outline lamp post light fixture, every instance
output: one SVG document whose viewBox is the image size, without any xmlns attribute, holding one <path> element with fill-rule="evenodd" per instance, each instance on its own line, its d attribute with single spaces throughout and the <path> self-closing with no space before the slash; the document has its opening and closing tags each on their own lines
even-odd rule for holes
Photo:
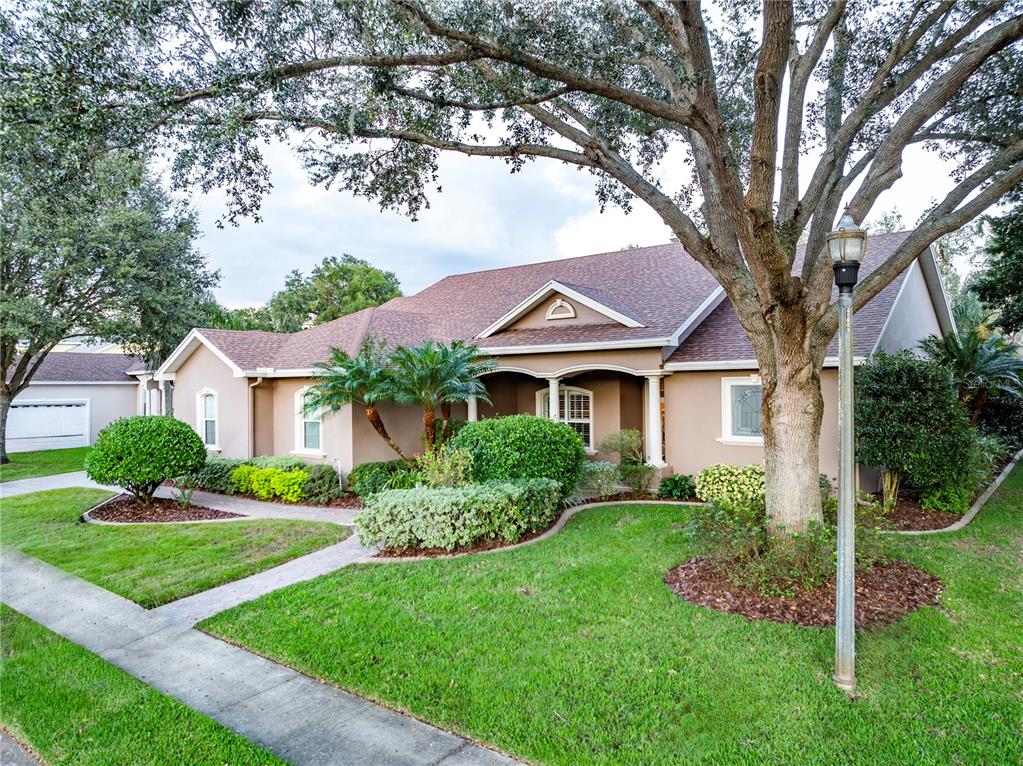
<svg viewBox="0 0 1023 766">
<path fill-rule="evenodd" d="M 835 283 L 839 291 L 839 451 L 836 598 L 836 642 L 834 682 L 838 687 L 850 693 L 855 690 L 855 501 L 854 410 L 853 381 L 853 291 L 858 278 L 859 267 L 866 250 L 866 231 L 857 225 L 847 211 L 838 224 L 838 228 L 827 235 L 827 246 L 833 262 Z"/>
</svg>

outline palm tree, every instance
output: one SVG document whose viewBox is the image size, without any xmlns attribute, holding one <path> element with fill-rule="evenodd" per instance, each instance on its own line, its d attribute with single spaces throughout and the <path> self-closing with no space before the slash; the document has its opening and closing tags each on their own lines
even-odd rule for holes
<svg viewBox="0 0 1023 766">
<path fill-rule="evenodd" d="M 456 340 L 449 345 L 432 341 L 427 341 L 416 347 L 399 347 L 390 355 L 393 372 L 391 380 L 393 398 L 400 403 L 420 406 L 423 410 L 423 420 L 426 449 L 431 451 L 448 437 L 451 405 L 456 402 L 463 402 L 474 396 L 486 403 L 490 401 L 480 376 L 494 368 L 494 360 L 480 358 L 478 347 Z M 437 433 L 436 414 L 438 407 L 441 412 L 441 430 Z"/>
<path fill-rule="evenodd" d="M 329 409 L 333 413 L 347 405 L 361 406 L 374 429 L 403 460 L 410 461 L 387 431 L 377 408 L 377 402 L 392 399 L 392 379 L 387 346 L 371 338 L 367 338 L 355 356 L 350 356 L 342 350 L 333 348 L 329 362 L 317 364 L 315 378 L 319 381 L 307 391 L 305 406 L 307 410 Z"/>
<path fill-rule="evenodd" d="M 960 401 L 970 411 L 972 424 L 976 425 L 991 394 L 999 393 L 1023 396 L 1023 357 L 1019 346 L 992 332 L 990 326 L 994 315 L 985 311 L 974 295 L 967 293 L 965 299 L 958 302 L 954 310 L 957 329 L 943 338 L 932 334 L 919 344 L 931 360 L 945 366 L 949 369 L 958 388 Z"/>
</svg>

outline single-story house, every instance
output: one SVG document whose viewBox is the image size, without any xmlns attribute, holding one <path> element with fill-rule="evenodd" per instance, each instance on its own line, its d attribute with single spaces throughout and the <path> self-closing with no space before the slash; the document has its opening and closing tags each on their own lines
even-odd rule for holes
<svg viewBox="0 0 1023 766">
<path fill-rule="evenodd" d="M 51 352 L 43 361 L 29 385 L 13 399 L 7 425 L 6 444 L 8 452 L 67 448 L 92 445 L 101 429 L 114 420 L 138 414 L 161 413 L 160 392 L 151 372 L 146 372 L 141 361 L 134 357 L 117 353 Z"/>
<path fill-rule="evenodd" d="M 345 471 L 360 463 L 394 457 L 357 407 L 322 416 L 303 414 L 303 394 L 313 381 L 314 365 L 327 359 L 332 346 L 353 354 L 369 335 L 396 345 L 412 345 L 428 339 L 470 341 L 496 360 L 496 369 L 484 379 L 492 404 L 472 401 L 454 412 L 467 420 L 526 412 L 561 419 L 579 431 L 591 455 L 604 436 L 626 426 L 643 431 L 647 462 L 680 473 L 692 473 L 718 461 L 745 465 L 763 460 L 759 381 L 754 354 L 720 285 L 676 243 L 448 276 L 420 292 L 295 333 L 193 329 L 155 375 L 173 381 L 175 415 L 193 425 L 213 454 L 236 457 L 270 454 L 300 455 L 312 461 L 331 461 Z M 861 361 L 874 351 L 912 348 L 926 335 L 951 331 L 951 312 L 933 256 L 928 250 L 856 315 L 855 356 Z M 825 411 L 821 448 L 821 472 L 837 474 L 836 349 L 831 350 L 823 376 Z M 403 450 L 421 449 L 421 414 L 412 407 L 384 405 L 381 417 Z M 885 259 L 908 234 L 872 235 L 864 273 Z"/>
</svg>

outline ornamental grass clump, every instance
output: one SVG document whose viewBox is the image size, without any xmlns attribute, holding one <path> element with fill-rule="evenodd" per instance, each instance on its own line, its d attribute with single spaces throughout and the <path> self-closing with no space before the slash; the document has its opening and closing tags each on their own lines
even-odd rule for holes
<svg viewBox="0 0 1023 766">
<path fill-rule="evenodd" d="M 86 474 L 96 482 L 123 487 L 133 494 L 137 502 L 150 503 L 157 487 L 170 478 L 197 473 L 203 466 L 206 458 L 206 450 L 200 438 L 190 426 L 172 417 L 148 415 L 125 418 L 115 421 L 101 430 L 86 462 Z"/>
</svg>

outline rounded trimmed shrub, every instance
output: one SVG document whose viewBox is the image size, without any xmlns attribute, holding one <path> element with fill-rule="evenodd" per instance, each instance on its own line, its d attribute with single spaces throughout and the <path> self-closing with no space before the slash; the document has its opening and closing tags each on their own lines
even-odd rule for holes
<svg viewBox="0 0 1023 766">
<path fill-rule="evenodd" d="M 126 489 L 142 502 L 149 502 L 160 484 L 170 478 L 196 473 L 204 467 L 207 455 L 205 447 L 197 433 L 186 423 L 169 416 L 144 415 L 120 419 L 102 429 L 87 459 L 86 466 L 87 475 L 96 482 L 120 486 Z"/>
<path fill-rule="evenodd" d="M 716 505 L 722 504 L 746 508 L 762 509 L 765 504 L 765 474 L 763 465 L 738 466 L 727 464 L 714 464 L 700 471 L 695 479 L 695 493 L 700 499 Z"/>
<path fill-rule="evenodd" d="M 479 482 L 498 480 L 543 478 L 552 479 L 560 483 L 562 500 L 572 492 L 577 485 L 585 455 L 582 439 L 576 431 L 568 425 L 532 415 L 515 415 L 467 423 L 450 442 L 452 448 L 467 450 L 473 457 L 473 479 Z"/>
</svg>

